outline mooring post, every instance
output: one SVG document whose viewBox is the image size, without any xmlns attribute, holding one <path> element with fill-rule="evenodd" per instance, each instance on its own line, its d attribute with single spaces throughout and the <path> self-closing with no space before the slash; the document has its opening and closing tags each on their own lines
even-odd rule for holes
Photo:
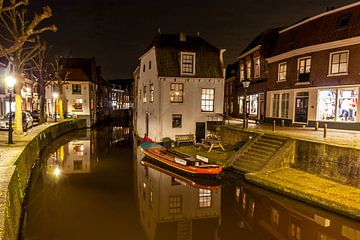
<svg viewBox="0 0 360 240">
<path fill-rule="evenodd" d="M 326 138 L 327 134 L 327 125 L 325 122 L 324 127 L 324 132 L 323 137 Z"/>
<path fill-rule="evenodd" d="M 275 133 L 276 124 L 276 120 L 273 120 L 273 130 Z"/>
<path fill-rule="evenodd" d="M 315 131 L 318 131 L 319 126 L 319 122 L 316 121 L 315 124 Z"/>
<path fill-rule="evenodd" d="M 281 126 L 284 127 L 285 125 L 285 120 L 283 118 L 281 121 Z"/>
</svg>

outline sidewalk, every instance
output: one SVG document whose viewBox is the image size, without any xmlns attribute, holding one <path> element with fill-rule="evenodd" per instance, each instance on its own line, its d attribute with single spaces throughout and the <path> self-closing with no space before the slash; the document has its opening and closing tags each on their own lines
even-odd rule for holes
<svg viewBox="0 0 360 240">
<path fill-rule="evenodd" d="M 249 121 L 248 127 L 246 131 L 261 133 L 266 133 L 289 137 L 296 139 L 326 143 L 339 146 L 347 147 L 351 147 L 355 148 L 360 149 L 360 131 L 344 130 L 331 129 L 327 129 L 327 137 L 325 138 L 323 137 L 324 133 L 324 128 L 319 128 L 318 132 L 312 127 L 282 127 L 277 125 L 274 133 L 273 129 L 273 124 L 261 123 L 256 124 Z M 242 119 L 231 119 L 230 121 L 226 120 L 225 124 L 234 128 L 242 129 Z"/>
</svg>

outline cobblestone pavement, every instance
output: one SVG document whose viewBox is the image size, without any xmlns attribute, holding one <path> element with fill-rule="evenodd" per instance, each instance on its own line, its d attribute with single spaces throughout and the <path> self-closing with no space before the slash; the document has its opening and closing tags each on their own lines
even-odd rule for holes
<svg viewBox="0 0 360 240">
<path fill-rule="evenodd" d="M 360 148 L 360 131 L 344 130 L 331 129 L 327 129 L 327 133 L 324 139 L 324 128 L 319 128 L 316 132 L 314 127 L 286 127 L 276 126 L 275 132 L 273 129 L 273 125 L 261 123 L 262 124 L 256 124 L 250 121 L 249 123 L 247 131 L 256 132 L 261 132 L 279 135 L 289 137 L 296 139 L 300 139 L 326 143 L 333 144 L 346 147 Z M 236 128 L 242 129 L 242 120 L 238 119 L 233 119 L 231 120 L 226 120 L 225 123 Z"/>
</svg>

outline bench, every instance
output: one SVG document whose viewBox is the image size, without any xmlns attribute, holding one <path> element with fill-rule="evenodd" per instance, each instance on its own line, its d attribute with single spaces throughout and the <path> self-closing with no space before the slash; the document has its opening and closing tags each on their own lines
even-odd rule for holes
<svg viewBox="0 0 360 240">
<path fill-rule="evenodd" d="M 196 141 L 195 134 L 184 134 L 182 135 L 175 135 L 176 146 L 177 145 L 178 147 L 180 143 L 191 143 L 195 145 L 196 143 Z"/>
</svg>

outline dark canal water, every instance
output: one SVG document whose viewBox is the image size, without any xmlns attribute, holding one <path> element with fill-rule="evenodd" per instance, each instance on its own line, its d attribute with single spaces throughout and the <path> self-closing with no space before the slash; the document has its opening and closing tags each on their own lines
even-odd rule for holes
<svg viewBox="0 0 360 240">
<path fill-rule="evenodd" d="M 341 239 L 360 240 L 360 225 L 357 221 L 281 196 L 246 183 L 240 178 L 229 172 L 225 173 L 221 185 L 207 181 L 197 181 L 179 176 L 160 168 L 148 165 L 141 152 L 133 148 L 129 128 L 109 127 L 103 129 L 79 131 L 62 137 L 42 152 L 39 162 L 34 168 L 25 206 L 21 239 L 67 240 L 90 239 L 98 240 L 127 239 L 131 240 L 154 239 L 166 240 L 215 239 L 263 239 L 328 240 Z"/>
</svg>

